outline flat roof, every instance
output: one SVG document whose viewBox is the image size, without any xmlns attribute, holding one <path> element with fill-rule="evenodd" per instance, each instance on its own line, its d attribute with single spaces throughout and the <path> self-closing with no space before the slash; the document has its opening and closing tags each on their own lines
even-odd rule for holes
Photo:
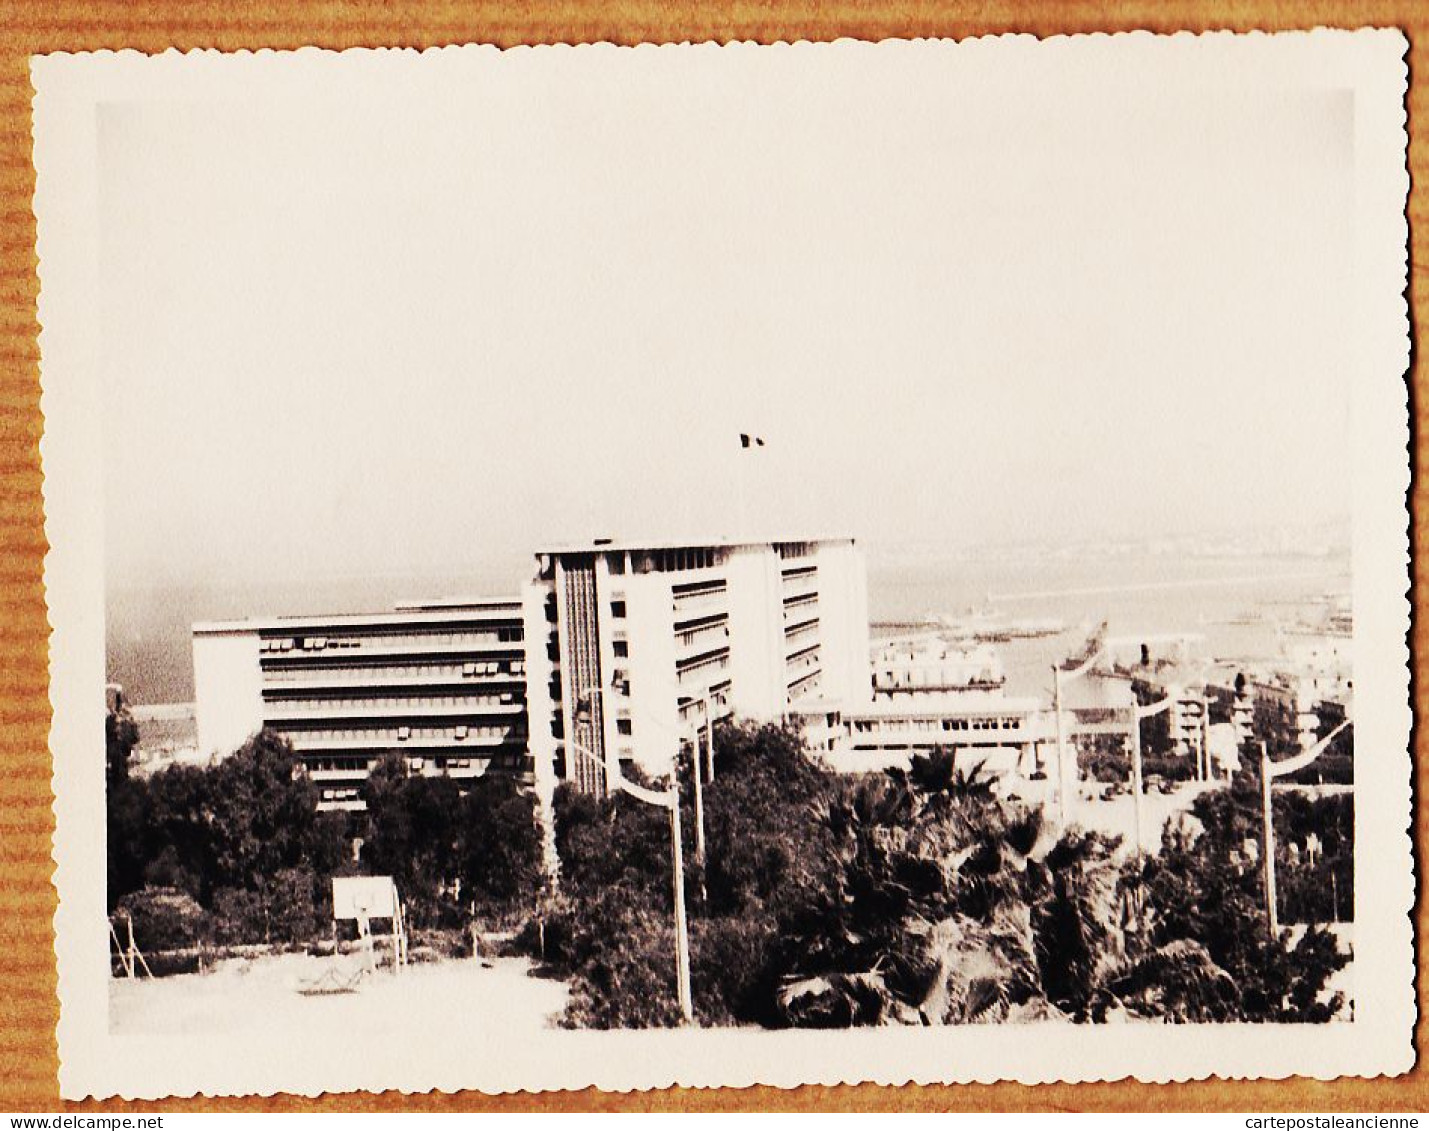
<svg viewBox="0 0 1429 1131">
<path fill-rule="evenodd" d="M 789 713 L 815 715 L 838 711 L 846 718 L 929 718 L 956 717 L 960 715 L 994 713 L 1000 711 L 1034 713 L 1050 709 L 1043 700 L 1033 697 L 1010 697 L 994 691 L 970 691 L 944 695 L 913 694 L 905 699 L 866 701 L 851 704 L 843 700 L 813 700 L 794 704 L 787 708 Z"/>
<path fill-rule="evenodd" d="M 235 620 L 193 622 L 193 635 L 227 635 L 249 633 L 298 631 L 318 631 L 329 628 L 397 627 L 406 624 L 457 623 L 494 614 L 520 615 L 521 603 L 516 597 L 397 605 L 392 612 L 367 613 L 304 614 L 248 618 Z"/>
<path fill-rule="evenodd" d="M 830 543 L 856 543 L 854 537 L 847 535 L 827 535 L 811 536 L 791 535 L 738 537 L 725 535 L 711 536 L 707 534 L 681 538 L 667 538 L 638 540 L 597 537 L 587 541 L 548 545 L 537 550 L 536 555 L 547 554 L 556 555 L 574 553 L 647 551 L 681 549 L 732 548 L 747 546 L 766 546 L 795 543 L 819 544 Z"/>
</svg>

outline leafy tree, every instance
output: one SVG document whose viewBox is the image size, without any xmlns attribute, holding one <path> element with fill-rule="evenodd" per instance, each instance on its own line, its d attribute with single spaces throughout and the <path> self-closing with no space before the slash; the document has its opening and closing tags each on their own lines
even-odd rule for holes
<svg viewBox="0 0 1429 1131">
<path fill-rule="evenodd" d="M 150 860 L 149 791 L 144 780 L 126 779 L 111 786 L 106 793 L 107 885 L 107 904 L 112 911 L 120 898 L 144 886 L 146 869 Z"/>
<path fill-rule="evenodd" d="M 540 836 L 534 795 L 508 776 L 488 774 L 471 783 L 463 802 L 462 823 L 464 834 L 459 868 L 464 890 L 473 898 L 503 908 L 530 896 L 540 886 L 542 865 Z"/>
<path fill-rule="evenodd" d="M 692 986 L 697 1017 L 704 1023 L 815 1027 L 900 1023 L 933 1024 L 1052 1018 L 1100 1022 L 1116 1016 L 1172 1020 L 1321 1020 L 1340 1007 L 1325 991 L 1326 978 L 1345 961 L 1327 934 L 1311 931 L 1297 944 L 1269 938 L 1243 853 L 1254 815 L 1240 795 L 1207 794 L 1192 821 L 1170 829 L 1162 857 L 1122 856 L 1117 840 L 1075 828 L 1057 834 L 1036 810 L 1001 800 L 980 766 L 964 766 L 947 750 L 915 757 L 907 770 L 852 778 L 828 773 L 805 754 L 797 733 L 775 727 L 725 726 L 716 733 L 719 775 L 704 791 L 708 838 L 707 901 L 690 898 Z M 558 844 L 563 864 L 562 898 L 522 940 L 571 978 L 569 1024 L 605 1027 L 671 1024 L 675 1016 L 666 814 L 623 797 L 600 800 L 562 790 L 557 796 Z"/>
<path fill-rule="evenodd" d="M 257 890 L 282 869 L 301 861 L 317 820 L 315 790 L 305 775 L 295 774 L 296 759 L 287 741 L 265 729 L 210 771 L 199 771 L 208 795 L 203 815 L 210 827 L 214 881 Z"/>
<path fill-rule="evenodd" d="M 367 832 L 362 861 L 369 872 L 393 875 L 416 923 L 456 922 L 472 904 L 498 912 L 533 894 L 540 884 L 541 852 L 534 797 L 511 778 L 493 774 L 472 781 L 464 795 L 454 779 L 410 774 L 404 757 L 392 753 L 374 768 L 362 791 L 367 805 Z"/>
<path fill-rule="evenodd" d="M 829 831 L 817 822 L 814 807 L 827 788 L 829 775 L 808 758 L 799 731 L 786 727 L 722 724 L 716 729 L 717 777 L 704 788 L 707 859 L 705 879 L 709 903 L 701 912 L 705 916 L 746 915 L 796 900 L 826 884 L 825 860 L 831 847 Z M 690 807 L 684 828 L 693 829 L 694 814 Z M 688 784 L 692 774 L 686 770 L 681 779 Z M 663 855 L 669 856 L 667 831 Z"/>
<path fill-rule="evenodd" d="M 123 894 L 134 891 L 143 885 L 145 864 L 148 859 L 144 813 L 147 807 L 147 790 L 143 782 L 129 778 L 129 761 L 139 737 L 137 725 L 126 708 L 107 711 L 105 725 L 106 755 L 106 817 L 108 902 L 111 910 Z"/>
<path fill-rule="evenodd" d="M 106 716 L 105 730 L 106 746 L 106 786 L 111 792 L 129 780 L 129 761 L 139 740 L 139 733 L 137 724 L 126 707 L 121 706 L 117 709 L 109 711 Z"/>
<path fill-rule="evenodd" d="M 208 935 L 208 918 L 205 909 L 187 893 L 169 888 L 148 887 L 125 896 L 118 901 L 115 914 L 119 940 L 128 945 L 128 921 L 132 925 L 135 941 L 142 952 L 157 952 L 192 948 Z"/>
<path fill-rule="evenodd" d="M 109 901 L 111 908 L 132 910 L 130 896 L 145 890 L 165 893 L 155 906 L 166 907 L 181 895 L 205 913 L 190 917 L 194 932 L 210 932 L 228 942 L 298 941 L 318 928 L 318 910 L 326 903 L 326 878 L 346 865 L 348 840 L 345 814 L 317 814 L 315 792 L 305 776 L 295 773 L 295 758 L 285 740 L 263 731 L 215 767 L 172 766 L 146 779 L 123 779 L 110 790 L 107 801 Z M 161 923 L 156 932 L 160 940 L 172 934 Z M 161 944 L 151 938 L 140 945 L 157 949 Z"/>
<path fill-rule="evenodd" d="M 1343 1003 L 1325 991 L 1329 978 L 1347 962 L 1328 933 L 1313 927 L 1292 947 L 1284 930 L 1273 939 L 1267 931 L 1260 865 L 1247 849 L 1247 844 L 1260 845 L 1260 788 L 1251 773 L 1238 774 L 1231 788 L 1205 793 L 1193 803 L 1192 813 L 1203 830 L 1198 836 L 1184 830 L 1170 830 L 1159 856 L 1144 859 L 1139 880 L 1144 883 L 1148 942 L 1161 946 L 1183 939 L 1200 945 L 1211 961 L 1231 978 L 1236 990 L 1233 1001 L 1215 1019 L 1262 1021 L 1326 1021 L 1338 1012 Z"/>
<path fill-rule="evenodd" d="M 363 847 L 363 863 L 372 874 L 391 874 L 415 924 L 430 925 L 456 914 L 456 906 L 448 895 L 459 872 L 462 813 L 459 789 L 450 778 L 409 774 L 405 758 L 392 752 L 373 769 L 362 791 L 368 810 L 368 834 Z"/>
</svg>

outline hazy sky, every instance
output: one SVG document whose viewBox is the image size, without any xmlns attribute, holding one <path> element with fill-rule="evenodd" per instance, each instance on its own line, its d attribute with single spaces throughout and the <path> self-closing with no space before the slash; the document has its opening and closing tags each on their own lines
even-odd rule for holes
<svg viewBox="0 0 1429 1131">
<path fill-rule="evenodd" d="M 949 541 L 1114 536 L 1338 518 L 1348 512 L 1346 295 L 1351 277 L 1353 104 L 1346 92 L 1222 87 L 1211 74 L 1167 68 L 1159 81 L 1119 82 L 1116 67 L 1007 72 L 980 56 L 961 61 L 865 51 L 515 52 L 341 85 L 333 63 L 288 88 L 186 85 L 166 99 L 104 105 L 99 120 L 109 584 L 453 570 L 556 540 L 733 531 L 740 524 L 738 431 L 761 432 L 769 445 L 748 472 L 747 527 L 852 533 L 876 543 L 943 534 Z"/>
</svg>

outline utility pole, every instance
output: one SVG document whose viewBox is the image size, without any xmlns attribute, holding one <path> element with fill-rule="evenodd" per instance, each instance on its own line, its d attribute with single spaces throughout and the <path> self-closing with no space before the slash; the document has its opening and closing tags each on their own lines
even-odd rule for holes
<svg viewBox="0 0 1429 1131">
<path fill-rule="evenodd" d="M 1203 690 L 1201 698 L 1200 743 L 1197 762 L 1198 780 L 1202 782 L 1208 781 L 1211 776 L 1209 745 L 1209 702 Z"/>
<path fill-rule="evenodd" d="M 1069 820 L 1070 794 L 1078 785 L 1075 754 L 1069 759 L 1066 747 L 1066 729 L 1063 704 L 1063 686 L 1065 679 L 1078 679 L 1088 674 L 1106 648 L 1106 621 L 1088 637 L 1085 646 L 1074 667 L 1064 672 L 1062 663 L 1053 664 L 1054 690 L 1054 710 L 1057 738 L 1057 765 L 1059 818 L 1061 827 L 1065 829 Z M 1071 779 L 1070 788 L 1068 782 L 1069 770 Z"/>
<path fill-rule="evenodd" d="M 672 773 L 670 804 L 673 863 L 673 886 L 676 950 L 677 993 L 682 1018 L 686 1024 L 693 1023 L 693 1012 L 690 979 L 690 961 L 684 885 L 680 807 L 677 775 Z"/>
<path fill-rule="evenodd" d="M 1266 744 L 1261 742 L 1261 757 L 1260 761 L 1263 817 L 1263 874 L 1268 931 L 1273 940 L 1278 934 L 1278 906 L 1276 886 L 1275 851 L 1275 840 L 1272 797 L 1272 768 Z"/>
<path fill-rule="evenodd" d="M 696 733 L 692 745 L 693 792 L 694 802 L 695 834 L 695 860 L 700 869 L 699 887 L 701 904 L 707 900 L 707 888 L 704 876 L 706 853 L 702 774 L 698 732 Z"/>
<path fill-rule="evenodd" d="M 682 834 L 677 759 L 671 770 L 669 791 L 662 792 L 647 789 L 626 779 L 617 771 L 608 783 L 611 790 L 619 790 L 647 803 L 669 809 L 672 847 L 672 887 L 674 903 L 674 915 L 677 997 L 683 1021 L 691 1025 L 694 1019 L 690 981 L 690 957 L 684 884 Z M 567 743 L 578 753 L 598 764 L 602 761 L 588 749 L 568 738 Z"/>
<path fill-rule="evenodd" d="M 712 699 L 707 689 L 702 698 L 703 703 L 706 738 L 707 780 L 712 783 L 715 779 L 715 770 L 713 736 Z"/>
<path fill-rule="evenodd" d="M 1062 672 L 1059 664 L 1053 664 L 1054 686 L 1054 710 L 1057 740 L 1057 751 L 1056 768 L 1059 824 L 1063 829 L 1068 823 L 1067 787 L 1065 769 L 1065 728 L 1062 703 Z"/>
<path fill-rule="evenodd" d="M 1175 691 L 1157 702 L 1142 707 L 1133 699 L 1131 733 L 1132 771 L 1131 769 L 1136 845 L 1138 851 L 1144 850 L 1142 807 L 1143 779 L 1142 772 L 1141 720 L 1170 711 L 1177 700 Z"/>
<path fill-rule="evenodd" d="M 1144 850 L 1142 806 L 1143 779 L 1142 774 L 1141 723 L 1140 708 L 1133 708 L 1130 736 L 1131 756 L 1131 785 L 1133 801 L 1135 844 L 1137 851 Z"/>
<path fill-rule="evenodd" d="M 1274 778 L 1288 776 L 1309 765 L 1328 749 L 1341 732 L 1353 725 L 1353 720 L 1348 717 L 1324 737 L 1299 755 L 1277 763 L 1270 760 L 1266 743 L 1261 741 L 1262 812 L 1264 861 L 1264 882 L 1268 930 L 1273 938 L 1278 932 L 1278 913 L 1275 864 L 1275 838 L 1273 822 L 1273 800 L 1272 785 Z M 1335 877 L 1331 872 L 1332 890 L 1338 896 L 1333 886 Z"/>
</svg>

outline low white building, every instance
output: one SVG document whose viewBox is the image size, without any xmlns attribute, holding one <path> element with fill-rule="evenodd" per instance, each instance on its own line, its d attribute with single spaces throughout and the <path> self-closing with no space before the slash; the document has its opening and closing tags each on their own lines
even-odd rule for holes
<svg viewBox="0 0 1429 1131">
<path fill-rule="evenodd" d="M 811 747 L 836 771 L 858 773 L 907 766 L 912 755 L 940 748 L 951 750 L 967 766 L 982 762 L 989 771 L 1030 776 L 1043 767 L 1055 741 L 1055 725 L 1044 703 L 1036 698 L 1007 696 L 998 691 L 969 691 L 956 694 L 926 695 L 902 699 L 882 699 L 872 702 L 807 704 L 796 711 Z"/>
</svg>

